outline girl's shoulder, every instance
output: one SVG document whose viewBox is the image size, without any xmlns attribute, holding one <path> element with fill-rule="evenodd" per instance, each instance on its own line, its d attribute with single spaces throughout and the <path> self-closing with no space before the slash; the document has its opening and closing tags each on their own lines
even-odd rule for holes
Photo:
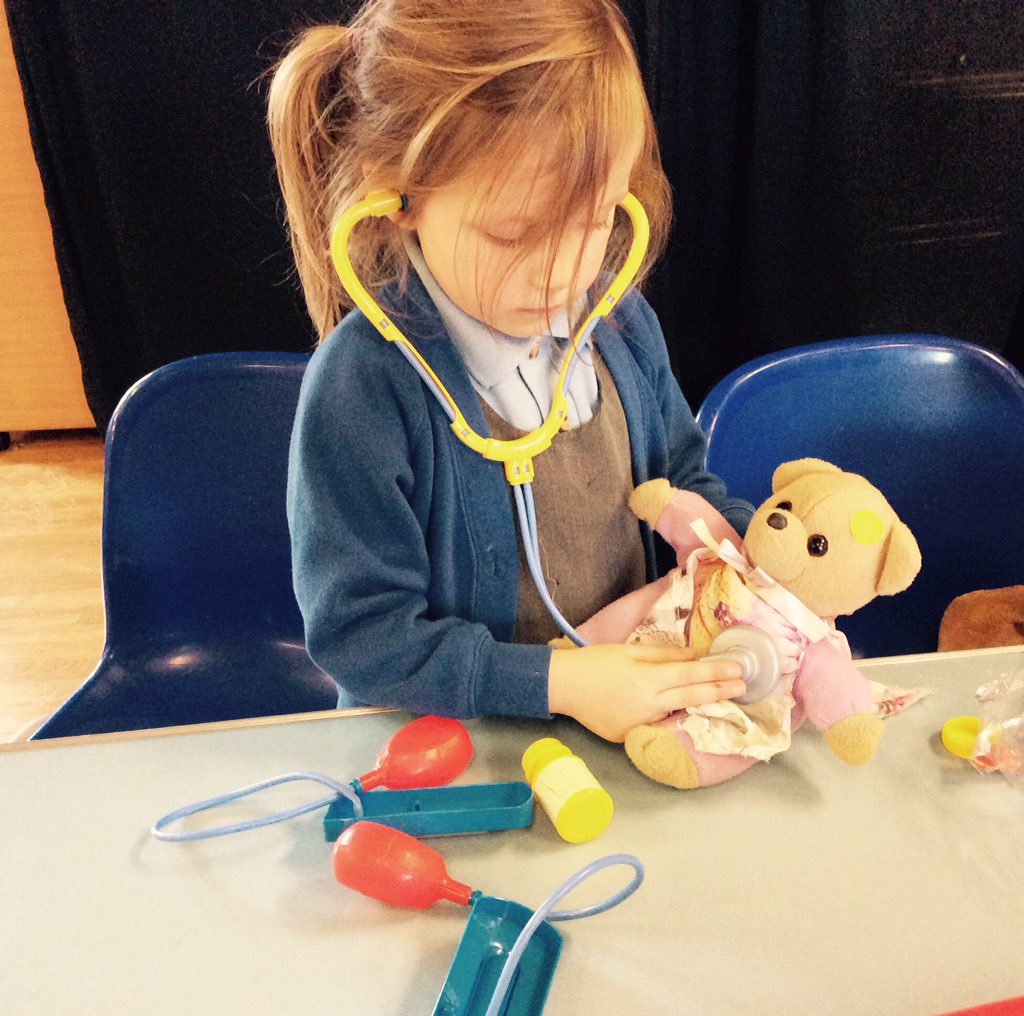
<svg viewBox="0 0 1024 1016">
<path fill-rule="evenodd" d="M 394 342 L 387 341 L 367 317 L 357 308 L 348 312 L 340 322 L 317 347 L 312 356 L 309 369 L 316 374 L 330 375 L 336 380 L 351 378 L 373 373 L 379 376 L 405 378 L 411 373 L 402 356 L 397 354 Z M 438 322 L 431 318 L 432 307 L 425 307 L 415 293 L 402 291 L 396 286 L 387 286 L 378 297 L 389 318 L 417 345 L 437 329 Z"/>
<path fill-rule="evenodd" d="M 387 345 L 363 313 L 356 308 L 347 312 L 342 320 L 317 346 L 311 359 L 310 367 L 322 370 L 337 367 L 355 360 L 363 362 L 376 360 L 379 354 L 379 347 Z"/>
<path fill-rule="evenodd" d="M 363 312 L 352 309 L 318 346 L 310 359 L 300 397 L 302 411 L 312 419 L 334 419 L 340 416 L 361 417 L 383 430 L 394 425 L 407 432 L 420 431 L 432 416 L 433 396 L 407 360 L 398 341 L 387 341 Z M 457 398 L 470 398 L 469 381 L 460 379 L 458 357 L 429 298 L 411 280 L 407 290 L 386 286 L 377 297 L 390 320 L 399 328 Z"/>
<path fill-rule="evenodd" d="M 318 439 L 346 449 L 388 446 L 394 450 L 403 447 L 403 436 L 422 431 L 429 414 L 423 385 L 394 342 L 386 341 L 362 311 L 352 309 L 312 352 L 302 385 L 297 410 L 298 425 L 304 433 L 322 435 Z M 409 339 L 415 342 L 416 338 L 410 329 Z"/>
</svg>

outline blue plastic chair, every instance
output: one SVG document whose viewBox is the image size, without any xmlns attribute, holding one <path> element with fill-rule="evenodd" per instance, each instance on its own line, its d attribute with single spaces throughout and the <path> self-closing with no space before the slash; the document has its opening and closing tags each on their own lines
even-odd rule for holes
<svg viewBox="0 0 1024 1016">
<path fill-rule="evenodd" d="M 935 651 L 942 613 L 954 597 L 966 591 L 1024 583 L 1024 376 L 993 351 L 962 341 L 929 335 L 881 335 L 808 344 L 759 357 L 737 369 L 714 387 L 699 410 L 698 420 L 708 439 L 707 467 L 725 480 L 731 492 L 759 504 L 771 495 L 771 475 L 779 463 L 807 456 L 825 459 L 847 470 L 863 474 L 885 494 L 918 539 L 924 562 L 914 585 L 894 597 L 881 597 L 837 624 L 847 635 L 856 656 L 878 656 Z"/>
<path fill-rule="evenodd" d="M 32 739 L 159 727 L 334 708 L 338 686 L 309 659 L 304 646 L 302 621 L 292 590 L 285 499 L 288 447 L 300 383 L 309 357 L 284 353 L 226 353 L 198 356 L 161 367 L 136 383 L 116 408 L 106 435 L 102 537 L 102 557 L 106 636 L 101 658 L 93 674 L 39 729 Z"/>
</svg>

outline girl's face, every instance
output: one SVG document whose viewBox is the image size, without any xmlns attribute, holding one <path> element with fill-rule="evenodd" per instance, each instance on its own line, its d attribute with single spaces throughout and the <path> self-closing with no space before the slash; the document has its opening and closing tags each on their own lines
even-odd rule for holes
<svg viewBox="0 0 1024 1016">
<path fill-rule="evenodd" d="M 633 158 L 622 157 L 615 162 L 596 208 L 582 208 L 564 235 L 558 238 L 552 264 L 550 243 L 529 247 L 521 239 L 536 221 L 560 182 L 557 172 L 548 171 L 540 177 L 540 160 L 527 160 L 495 186 L 471 177 L 430 193 L 415 202 L 402 224 L 417 231 L 424 258 L 440 287 L 460 309 L 489 326 L 514 337 L 529 338 L 548 330 L 549 322 L 571 305 L 593 284 L 600 272 L 610 237 L 615 207 L 628 194 Z"/>
</svg>

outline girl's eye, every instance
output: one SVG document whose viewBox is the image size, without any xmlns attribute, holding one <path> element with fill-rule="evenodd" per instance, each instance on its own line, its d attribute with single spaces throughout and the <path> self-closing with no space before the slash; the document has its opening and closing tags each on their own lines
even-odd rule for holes
<svg viewBox="0 0 1024 1016">
<path fill-rule="evenodd" d="M 508 237 L 484 231 L 484 238 L 493 245 L 505 249 L 512 249 L 521 246 L 524 241 L 524 236 Z M 613 208 L 602 222 L 598 223 L 591 227 L 593 231 L 609 230 L 614 226 L 615 208 Z"/>
<path fill-rule="evenodd" d="M 514 238 L 502 237 L 489 233 L 485 235 L 488 241 L 499 247 L 509 249 L 516 247 L 522 242 L 520 238 Z"/>
</svg>

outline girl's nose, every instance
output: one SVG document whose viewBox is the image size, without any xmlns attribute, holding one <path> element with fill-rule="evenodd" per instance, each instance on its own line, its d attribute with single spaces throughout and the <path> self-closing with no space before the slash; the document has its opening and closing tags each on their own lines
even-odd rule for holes
<svg viewBox="0 0 1024 1016">
<path fill-rule="evenodd" d="M 538 289 L 546 289 L 554 296 L 561 294 L 567 294 L 571 291 L 578 268 L 579 250 L 568 243 L 561 243 L 556 251 L 552 261 L 550 248 L 543 248 L 537 251 L 531 265 L 531 283 Z"/>
</svg>

